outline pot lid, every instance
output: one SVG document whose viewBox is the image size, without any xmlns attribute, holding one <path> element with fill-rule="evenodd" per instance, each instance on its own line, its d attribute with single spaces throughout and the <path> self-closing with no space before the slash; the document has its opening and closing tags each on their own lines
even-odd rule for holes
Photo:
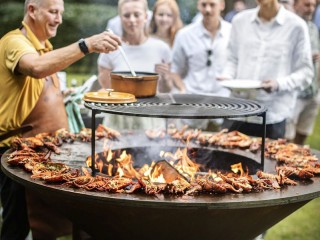
<svg viewBox="0 0 320 240">
<path fill-rule="evenodd" d="M 114 90 L 112 89 L 106 89 L 106 91 L 104 92 L 89 92 L 84 94 L 83 100 L 89 102 L 108 103 L 119 103 L 117 104 L 126 103 L 130 103 L 135 102 L 137 101 L 134 95 L 129 93 L 119 92 L 114 92 Z"/>
</svg>

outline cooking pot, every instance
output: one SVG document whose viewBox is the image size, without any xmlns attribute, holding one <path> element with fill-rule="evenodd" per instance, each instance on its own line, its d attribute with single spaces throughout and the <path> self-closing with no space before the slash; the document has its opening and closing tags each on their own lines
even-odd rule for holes
<svg viewBox="0 0 320 240">
<path fill-rule="evenodd" d="M 159 74 L 155 73 L 145 72 L 136 72 L 136 76 L 132 76 L 131 72 L 111 72 L 110 77 L 111 75 L 111 88 L 115 90 L 113 91 L 121 92 L 130 93 L 134 95 L 136 97 L 151 97 L 156 95 L 158 79 L 159 79 Z"/>
</svg>

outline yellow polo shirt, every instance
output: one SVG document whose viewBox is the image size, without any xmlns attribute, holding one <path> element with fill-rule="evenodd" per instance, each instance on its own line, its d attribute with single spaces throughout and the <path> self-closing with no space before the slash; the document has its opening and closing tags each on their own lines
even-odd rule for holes
<svg viewBox="0 0 320 240">
<path fill-rule="evenodd" d="M 3 36 L 0 40 L 0 135 L 12 130 L 19 128 L 35 106 L 42 91 L 44 84 L 44 79 L 37 79 L 27 76 L 25 76 L 15 72 L 16 67 L 21 57 L 26 54 L 33 53 L 43 54 L 44 52 L 52 50 L 52 46 L 47 40 L 45 47 L 41 45 L 39 41 L 26 24 L 22 22 L 23 25 L 26 30 L 26 36 L 18 29 L 12 31 Z M 7 139 L 0 143 L 0 147 L 9 146 L 11 139 Z"/>
</svg>

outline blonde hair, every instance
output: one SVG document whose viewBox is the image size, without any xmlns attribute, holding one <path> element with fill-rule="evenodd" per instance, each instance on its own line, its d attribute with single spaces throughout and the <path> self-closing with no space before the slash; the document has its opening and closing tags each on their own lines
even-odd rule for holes
<svg viewBox="0 0 320 240">
<path fill-rule="evenodd" d="M 130 2 L 139 2 L 143 3 L 144 10 L 147 17 L 148 5 L 147 0 L 119 0 L 118 3 L 118 12 L 120 16 L 121 14 L 121 9 L 123 5 L 124 4 Z M 148 31 L 146 27 L 145 26 L 144 32 L 145 36 L 149 37 L 148 36 Z M 125 36 L 125 31 L 123 28 L 123 33 Z"/>
<path fill-rule="evenodd" d="M 183 27 L 183 23 L 180 16 L 180 12 L 179 7 L 175 0 L 157 0 L 154 5 L 153 11 L 153 15 L 150 24 L 150 32 L 151 34 L 155 34 L 157 31 L 157 26 L 155 22 L 155 14 L 159 6 L 165 4 L 169 6 L 172 11 L 173 15 L 173 25 L 170 27 L 169 32 L 170 44 L 172 47 L 174 39 L 177 32 L 177 31 Z"/>
<path fill-rule="evenodd" d="M 148 7 L 148 5 L 147 0 L 119 0 L 118 3 L 118 13 L 121 13 L 121 7 L 122 7 L 124 3 L 133 2 L 141 2 L 143 3 L 145 12 L 147 13 Z"/>
</svg>

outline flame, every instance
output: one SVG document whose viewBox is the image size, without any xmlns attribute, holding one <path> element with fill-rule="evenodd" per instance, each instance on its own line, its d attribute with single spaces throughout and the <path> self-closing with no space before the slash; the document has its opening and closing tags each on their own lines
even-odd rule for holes
<svg viewBox="0 0 320 240">
<path fill-rule="evenodd" d="M 151 182 L 162 183 L 166 183 L 166 181 L 162 173 L 161 174 L 162 170 L 162 167 L 155 166 L 154 168 L 149 168 L 154 170 L 152 172 L 152 174 L 150 170 L 148 176 Z"/>
<path fill-rule="evenodd" d="M 108 169 L 107 167 L 108 171 L 108 175 L 111 176 L 112 176 L 112 172 L 113 166 L 112 164 L 108 164 Z"/>
<path fill-rule="evenodd" d="M 86 163 L 87 167 L 91 167 L 92 165 L 91 166 L 92 162 L 92 157 L 90 156 L 88 156 L 86 160 Z M 95 154 L 95 162 L 96 162 L 98 158 L 99 160 L 99 158 L 98 154 Z"/>
<path fill-rule="evenodd" d="M 102 160 L 101 159 L 97 159 L 96 161 L 96 165 L 100 172 L 102 172 L 102 171 L 104 164 Z"/>
<path fill-rule="evenodd" d="M 148 164 L 144 164 L 142 168 L 141 168 L 139 172 L 140 172 L 140 174 L 146 177 L 150 176 L 151 172 L 152 169 L 155 163 L 153 161 L 150 167 Z"/>
<path fill-rule="evenodd" d="M 130 154 L 127 154 L 125 150 L 121 152 L 121 155 L 116 160 L 118 163 L 118 169 L 122 169 L 121 170 L 123 173 L 122 177 L 123 176 L 130 178 L 139 178 L 140 176 L 140 175 L 134 168 L 132 164 L 133 164 L 133 162 Z M 117 172 L 119 172 L 118 170 Z"/>
<path fill-rule="evenodd" d="M 91 157 L 92 156 L 88 156 L 86 160 L 86 163 L 87 167 L 91 167 L 92 162 Z"/>
<path fill-rule="evenodd" d="M 174 166 L 180 173 L 184 175 L 188 175 L 192 179 L 194 179 L 195 174 L 197 173 L 199 169 L 199 165 L 194 162 L 188 157 L 187 152 L 187 148 L 182 149 L 184 150 L 178 149 L 174 155 L 176 163 L 175 162 Z"/>
<path fill-rule="evenodd" d="M 242 165 L 242 164 L 240 161 L 239 163 L 231 165 L 231 170 L 235 173 L 236 173 L 240 172 L 240 176 L 243 177 L 244 175 L 244 171 Z"/>
<path fill-rule="evenodd" d="M 117 172 L 120 177 L 123 177 L 124 176 L 124 172 L 121 167 L 118 167 Z"/>
<path fill-rule="evenodd" d="M 111 149 L 112 148 L 109 148 L 108 153 L 107 159 L 106 157 L 107 162 L 110 162 L 112 159 L 113 155 Z"/>
<path fill-rule="evenodd" d="M 104 153 L 96 154 L 95 159 L 95 165 L 101 173 L 106 166 L 105 170 L 110 177 L 114 175 L 122 177 L 133 178 L 140 179 L 138 178 L 144 177 L 148 179 L 152 182 L 161 183 L 166 183 L 166 179 L 163 171 L 166 171 L 160 167 L 162 166 L 155 166 L 155 162 L 152 162 L 150 165 L 146 164 L 137 170 L 133 166 L 133 160 L 131 154 L 126 153 L 126 150 L 120 151 L 112 151 L 110 146 L 104 145 Z M 195 175 L 199 170 L 199 165 L 193 161 L 188 157 L 188 149 L 186 148 L 181 150 L 180 148 L 174 153 L 161 151 L 159 155 L 169 160 L 168 161 L 181 175 L 191 180 L 194 179 Z M 88 157 L 86 161 L 88 167 L 92 166 L 91 165 L 91 157 Z M 112 169 L 117 168 L 116 172 Z"/>
</svg>

